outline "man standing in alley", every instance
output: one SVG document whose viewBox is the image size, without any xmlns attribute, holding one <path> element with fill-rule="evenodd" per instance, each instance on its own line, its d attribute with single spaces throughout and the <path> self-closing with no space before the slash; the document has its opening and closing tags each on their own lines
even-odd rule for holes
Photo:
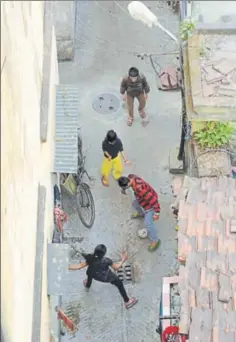
<svg viewBox="0 0 236 342">
<path fill-rule="evenodd" d="M 131 173 L 128 177 L 120 177 L 118 181 L 119 185 L 122 189 L 123 194 L 127 188 L 132 188 L 135 196 L 135 199 L 132 204 L 134 211 L 131 218 L 140 218 L 144 217 L 144 225 L 147 230 L 148 236 L 151 242 L 148 248 L 149 252 L 155 251 L 159 246 L 161 241 L 158 239 L 156 230 L 154 222 L 159 219 L 160 211 L 160 205 L 158 200 L 158 196 L 155 190 L 146 182 L 142 178 L 137 176 Z"/>
<path fill-rule="evenodd" d="M 122 96 L 124 101 L 127 100 L 128 114 L 128 119 L 127 124 L 131 127 L 134 119 L 133 111 L 134 103 L 134 99 L 137 98 L 139 103 L 138 111 L 140 116 L 144 123 L 145 123 L 144 119 L 146 118 L 145 107 L 148 94 L 150 91 L 150 87 L 147 81 L 145 76 L 139 73 L 139 70 L 135 67 L 131 67 L 128 72 L 128 75 L 122 78 L 120 89 L 121 96 Z"/>
</svg>

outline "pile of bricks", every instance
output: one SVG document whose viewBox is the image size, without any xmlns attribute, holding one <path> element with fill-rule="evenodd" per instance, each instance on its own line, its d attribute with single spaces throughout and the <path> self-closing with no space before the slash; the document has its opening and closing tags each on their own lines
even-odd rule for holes
<svg viewBox="0 0 236 342">
<path fill-rule="evenodd" d="M 184 264 L 179 269 L 179 290 L 181 298 L 180 333 L 189 334 L 189 341 L 210 342 L 236 342 L 236 336 L 236 180 L 228 177 L 196 179 L 185 176 L 185 178 L 175 178 L 172 185 L 173 192 L 176 197 L 175 206 L 179 207 L 178 219 L 179 223 L 178 240 L 178 257 Z"/>
<path fill-rule="evenodd" d="M 229 97 L 233 98 L 236 97 L 236 85 L 233 80 L 236 74 L 236 60 L 221 59 L 216 61 L 208 61 L 202 64 L 202 89 L 204 97 L 214 96 L 221 97 Z"/>
</svg>

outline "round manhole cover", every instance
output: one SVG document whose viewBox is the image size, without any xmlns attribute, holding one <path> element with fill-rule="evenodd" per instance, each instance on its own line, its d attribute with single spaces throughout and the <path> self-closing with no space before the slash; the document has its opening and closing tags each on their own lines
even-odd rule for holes
<svg viewBox="0 0 236 342">
<path fill-rule="evenodd" d="M 117 112 L 120 108 L 120 99 L 116 96 L 112 94 L 101 94 L 95 98 L 92 105 L 93 105 L 93 109 L 97 112 L 101 114 L 113 114 Z"/>
</svg>

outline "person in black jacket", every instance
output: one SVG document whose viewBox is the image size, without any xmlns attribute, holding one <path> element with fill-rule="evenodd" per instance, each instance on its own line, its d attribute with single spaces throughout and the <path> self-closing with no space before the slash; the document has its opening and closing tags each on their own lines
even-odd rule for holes
<svg viewBox="0 0 236 342">
<path fill-rule="evenodd" d="M 134 67 L 131 67 L 128 72 L 128 76 L 123 77 L 121 83 L 120 88 L 120 92 L 123 99 L 127 101 L 128 113 L 128 119 L 127 123 L 129 127 L 132 125 L 134 118 L 133 113 L 134 99 L 137 98 L 139 105 L 138 111 L 140 116 L 143 120 L 147 117 L 144 109 L 146 105 L 147 96 L 150 91 L 150 87 L 144 75 L 140 74 L 138 69 Z"/>
<path fill-rule="evenodd" d="M 107 249 L 105 245 L 99 244 L 95 249 L 93 254 L 82 254 L 85 260 L 86 261 L 76 265 L 70 265 L 68 270 L 79 270 L 87 267 L 87 279 L 84 280 L 84 285 L 88 290 L 91 286 L 93 279 L 97 281 L 105 283 L 109 283 L 117 287 L 124 301 L 126 309 L 130 308 L 137 303 L 137 299 L 133 298 L 129 298 L 127 294 L 122 281 L 118 277 L 111 269 L 118 270 L 127 259 L 127 254 L 122 252 L 122 258 L 119 263 L 115 263 L 109 258 L 105 257 Z"/>
</svg>

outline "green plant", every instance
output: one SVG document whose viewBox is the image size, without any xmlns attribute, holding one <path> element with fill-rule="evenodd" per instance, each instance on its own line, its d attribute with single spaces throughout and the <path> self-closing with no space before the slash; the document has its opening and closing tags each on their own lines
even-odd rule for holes
<svg viewBox="0 0 236 342">
<path fill-rule="evenodd" d="M 188 18 L 184 20 L 180 23 L 180 38 L 181 40 L 186 41 L 187 40 L 189 36 L 191 36 L 195 27 L 195 24 L 193 20 L 189 18 Z"/>
<path fill-rule="evenodd" d="M 193 137 L 202 149 L 203 148 L 218 148 L 224 145 L 228 144 L 234 130 L 234 128 L 227 121 L 226 123 L 210 121 L 206 123 L 205 127 L 197 132 L 194 133 Z"/>
</svg>

